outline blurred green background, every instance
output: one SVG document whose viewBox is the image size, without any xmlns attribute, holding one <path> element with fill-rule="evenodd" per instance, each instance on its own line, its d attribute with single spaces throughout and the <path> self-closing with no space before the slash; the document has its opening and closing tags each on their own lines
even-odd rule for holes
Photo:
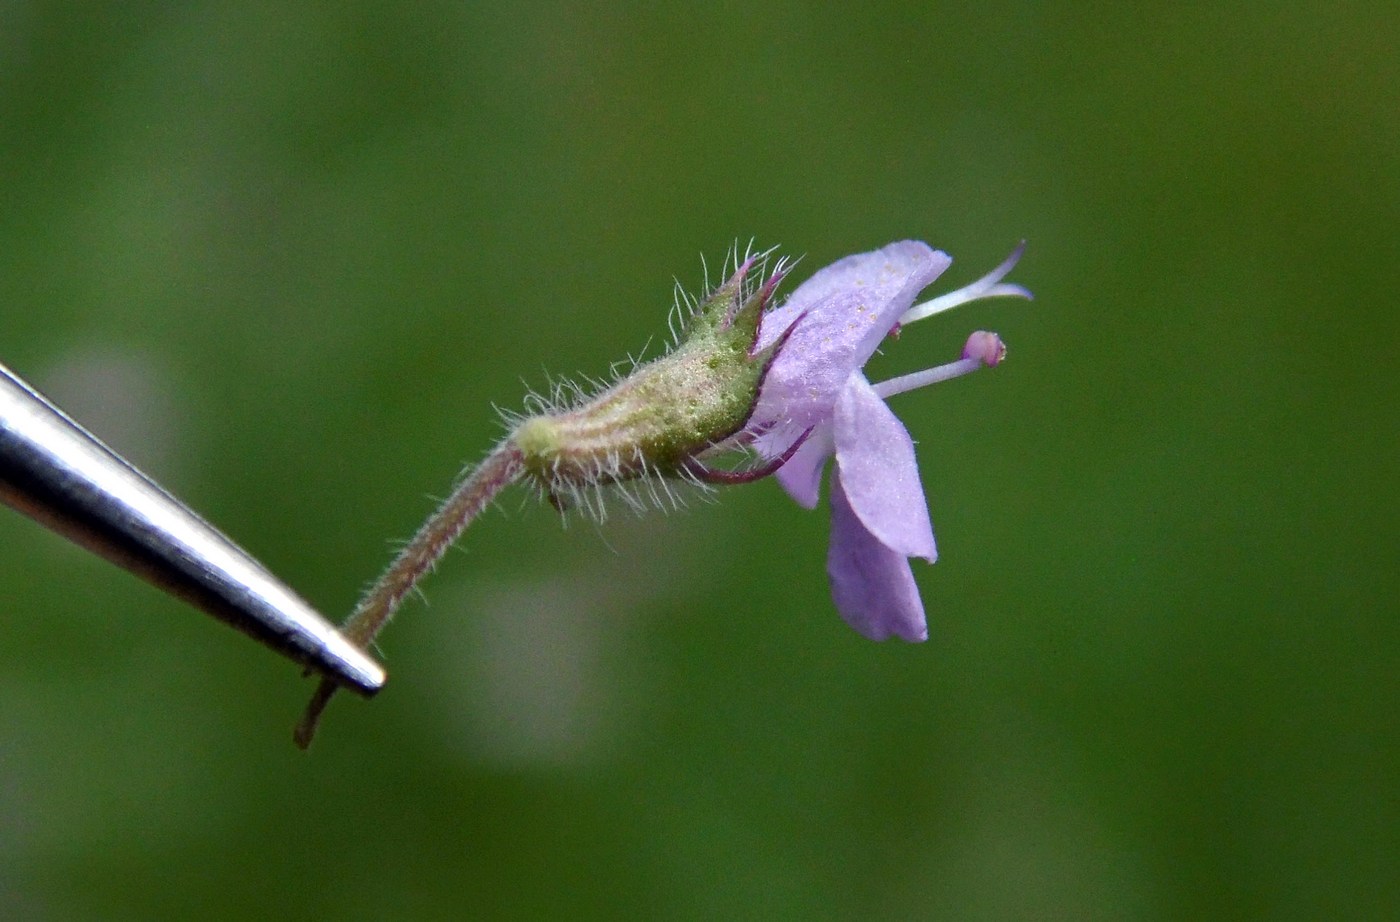
<svg viewBox="0 0 1400 922">
<path fill-rule="evenodd" d="M 0 915 L 6 918 L 1379 919 L 1400 916 L 1400 625 L 1397 621 L 1397 268 L 1400 255 L 1400 18 L 1392 4 L 726 4 L 194 3 L 67 4 L 10 0 L 0 13 L 0 357 L 216 522 L 329 614 L 342 614 L 468 463 L 500 436 L 495 413 L 553 374 L 595 374 L 664 333 L 673 276 L 693 290 L 736 237 L 806 255 L 793 283 L 839 256 L 915 236 L 957 258 L 940 290 L 972 280 L 1027 237 L 1029 253 L 1014 275 L 1038 300 L 984 303 L 911 329 L 869 368 L 878 379 L 951 359 L 971 329 L 998 329 L 1012 350 L 1000 369 L 896 399 L 919 448 L 942 559 L 917 571 L 931 620 L 928 645 L 870 644 L 838 620 L 825 585 L 826 511 L 801 511 L 772 482 L 732 489 L 679 515 L 568 524 L 517 492 L 473 530 L 382 640 L 393 681 L 375 702 L 337 699 L 309 756 L 290 746 L 290 729 L 312 687 L 287 663 L 8 511 L 0 515 Z"/>
</svg>

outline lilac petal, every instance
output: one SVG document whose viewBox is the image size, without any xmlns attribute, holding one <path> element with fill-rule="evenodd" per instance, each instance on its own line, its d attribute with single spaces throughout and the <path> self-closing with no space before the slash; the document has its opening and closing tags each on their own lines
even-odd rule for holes
<svg viewBox="0 0 1400 922">
<path fill-rule="evenodd" d="M 803 312 L 807 312 L 767 369 L 753 421 L 764 424 L 789 424 L 802 428 L 816 424 L 828 413 L 845 379 L 862 367 L 912 302 L 951 262 L 948 256 L 916 241 L 902 241 L 873 252 L 850 256 L 821 270 L 800 286 L 784 304 L 763 317 L 757 345 L 760 350 L 783 334 Z"/>
<path fill-rule="evenodd" d="M 800 314 L 840 292 L 852 289 L 870 289 L 872 302 L 888 300 L 910 276 L 927 273 L 926 287 L 951 264 L 951 259 L 940 251 L 934 251 L 921 241 L 900 241 L 879 250 L 848 256 L 818 271 L 805 281 L 777 308 L 765 315 L 759 348 L 767 347 Z"/>
<path fill-rule="evenodd" d="M 854 374 L 842 390 L 836 404 L 833 423 L 836 458 L 851 506 L 866 527 L 881 543 L 907 557 L 921 557 L 931 562 L 936 558 L 934 536 L 920 479 L 913 444 L 908 432 L 862 374 Z"/>
<path fill-rule="evenodd" d="M 894 634 L 910 642 L 925 641 L 928 635 L 926 620 L 918 590 L 906 557 L 882 543 L 868 531 L 849 504 L 839 468 L 833 473 L 831 495 L 832 530 L 827 565 L 833 598 L 842 617 L 856 631 L 873 640 L 884 640 Z"/>
<path fill-rule="evenodd" d="M 832 430 L 830 425 L 819 425 L 811 433 L 807 439 L 778 471 L 775 476 L 781 485 L 798 504 L 809 509 L 815 508 L 819 501 L 821 476 L 827 460 L 834 452 Z"/>
</svg>

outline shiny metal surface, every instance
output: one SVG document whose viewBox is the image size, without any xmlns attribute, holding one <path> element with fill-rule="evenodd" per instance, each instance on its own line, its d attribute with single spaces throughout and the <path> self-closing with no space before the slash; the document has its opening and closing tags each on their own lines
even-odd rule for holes
<svg viewBox="0 0 1400 922">
<path fill-rule="evenodd" d="M 82 428 L 5 367 L 0 364 L 0 500 L 302 664 L 365 695 L 372 695 L 386 681 L 383 669 L 247 553 Z"/>
</svg>

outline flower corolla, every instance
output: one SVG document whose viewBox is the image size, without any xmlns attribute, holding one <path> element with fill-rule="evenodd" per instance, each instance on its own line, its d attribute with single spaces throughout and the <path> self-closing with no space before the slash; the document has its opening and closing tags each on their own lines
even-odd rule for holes
<svg viewBox="0 0 1400 922">
<path fill-rule="evenodd" d="M 1002 281 L 1021 257 L 1021 246 L 992 272 L 968 286 L 915 307 L 915 300 L 952 262 L 946 254 L 917 241 L 905 241 L 840 260 L 811 276 L 782 305 L 764 314 L 757 344 L 761 349 L 785 338 L 765 374 L 747 430 L 757 433 L 753 446 L 767 459 L 785 459 L 775 476 L 797 503 L 812 509 L 818 502 L 821 476 L 828 459 L 834 458 L 830 492 L 832 525 L 827 568 L 834 600 L 842 617 L 861 634 L 879 641 L 895 635 L 909 641 L 924 641 L 928 635 L 924 609 L 908 561 L 916 556 L 932 563 L 938 555 L 910 434 L 884 401 L 890 396 L 1000 363 L 1006 350 L 997 334 L 979 331 L 970 336 L 958 361 L 873 385 L 863 375 L 864 366 L 887 336 L 909 323 L 979 298 L 1032 296 L 1026 289 Z"/>
</svg>

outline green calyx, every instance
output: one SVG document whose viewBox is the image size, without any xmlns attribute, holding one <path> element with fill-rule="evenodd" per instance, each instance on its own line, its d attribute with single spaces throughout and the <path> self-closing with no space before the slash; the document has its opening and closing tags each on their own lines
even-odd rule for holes
<svg viewBox="0 0 1400 922">
<path fill-rule="evenodd" d="M 764 310 L 781 275 L 781 269 L 760 286 L 744 285 L 750 262 L 742 266 L 698 306 L 681 341 L 669 354 L 636 368 L 623 379 L 576 408 L 531 417 L 519 423 L 510 438 L 521 453 L 526 474 L 551 496 L 569 495 L 581 488 L 651 475 L 676 476 L 696 457 L 740 432 L 751 415 L 773 349 L 752 353 Z"/>
</svg>

